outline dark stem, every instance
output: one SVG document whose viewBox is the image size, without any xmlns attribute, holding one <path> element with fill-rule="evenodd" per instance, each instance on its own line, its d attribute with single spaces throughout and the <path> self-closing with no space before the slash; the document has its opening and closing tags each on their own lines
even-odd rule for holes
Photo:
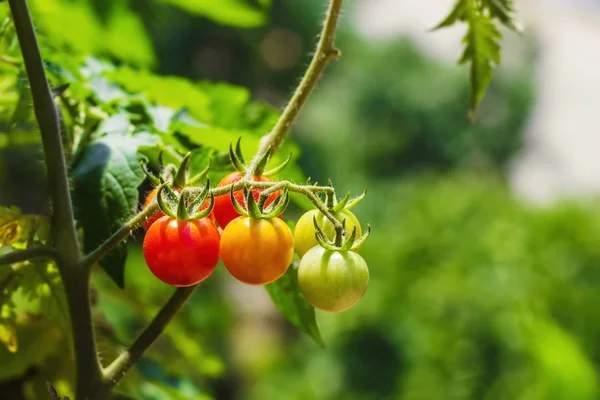
<svg viewBox="0 0 600 400">
<path fill-rule="evenodd" d="M 35 115 L 40 129 L 46 164 L 48 185 L 52 204 L 53 232 L 55 243 L 65 260 L 70 264 L 75 265 L 80 257 L 80 251 L 77 238 L 71 203 L 67 171 L 62 144 L 58 114 L 47 79 L 42 59 L 29 12 L 26 0 L 9 0 L 15 27 L 21 49 L 32 94 Z"/>
<path fill-rule="evenodd" d="M 86 399 L 90 400 L 107 398 L 108 391 L 103 384 L 102 371 L 98 356 L 93 326 L 89 288 L 89 276 L 85 274 L 74 274 L 67 268 L 61 268 L 67 300 L 69 306 L 75 362 L 76 378 L 76 386 L 75 399 Z"/>
<path fill-rule="evenodd" d="M 19 250 L 10 252 L 1 256 L 0 257 L 0 265 L 8 265 L 17 263 L 36 258 L 50 258 L 55 260 L 59 258 L 59 254 L 55 248 L 43 246 L 35 247 L 23 250 Z"/>
</svg>

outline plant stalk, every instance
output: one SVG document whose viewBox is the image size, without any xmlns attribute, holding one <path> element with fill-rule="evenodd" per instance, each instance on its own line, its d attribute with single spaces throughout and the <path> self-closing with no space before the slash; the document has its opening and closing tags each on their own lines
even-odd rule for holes
<svg viewBox="0 0 600 400">
<path fill-rule="evenodd" d="M 9 2 L 31 89 L 35 115 L 40 129 L 46 165 L 48 185 L 52 206 L 52 222 L 54 242 L 61 253 L 64 260 L 69 265 L 76 265 L 80 257 L 80 252 L 73 215 L 67 171 L 62 144 L 58 114 L 47 79 L 42 58 L 26 0 L 9 0 Z"/>
</svg>

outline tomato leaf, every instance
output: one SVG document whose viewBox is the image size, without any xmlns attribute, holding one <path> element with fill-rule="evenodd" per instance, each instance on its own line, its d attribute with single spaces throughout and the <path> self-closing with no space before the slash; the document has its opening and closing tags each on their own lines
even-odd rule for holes
<svg viewBox="0 0 600 400">
<path fill-rule="evenodd" d="M 122 132 L 112 132 L 91 143 L 85 150 L 72 173 L 74 188 L 73 199 L 77 218 L 84 231 L 84 250 L 89 253 L 120 228 L 136 211 L 138 204 L 138 187 L 143 181 L 145 176 L 139 163 L 138 148 L 143 145 L 153 145 L 157 140 L 156 136 L 145 133 L 129 134 Z M 124 267 L 126 255 L 126 245 L 121 244 L 101 260 L 100 264 L 120 287 L 124 287 Z"/>
<path fill-rule="evenodd" d="M 298 328 L 312 337 L 316 343 L 323 347 L 325 345 L 316 320 L 315 309 L 306 301 L 301 292 L 298 283 L 297 274 L 298 262 L 294 261 L 286 273 L 281 278 L 274 282 L 265 286 L 266 289 L 274 304 L 287 319 L 291 323 Z"/>
<path fill-rule="evenodd" d="M 434 30 L 451 26 L 459 22 L 467 23 L 468 30 L 463 39 L 465 46 L 463 53 L 459 61 L 459 64 L 470 63 L 470 80 L 471 84 L 469 108 L 469 117 L 473 122 L 475 112 L 484 95 L 491 80 L 494 67 L 500 64 L 501 57 L 499 41 L 503 38 L 496 23 L 498 21 L 503 25 L 514 31 L 521 31 L 515 16 L 514 0 L 484 0 L 480 1 L 470 0 L 457 0 L 453 8 L 446 18 L 436 26 Z"/>
</svg>

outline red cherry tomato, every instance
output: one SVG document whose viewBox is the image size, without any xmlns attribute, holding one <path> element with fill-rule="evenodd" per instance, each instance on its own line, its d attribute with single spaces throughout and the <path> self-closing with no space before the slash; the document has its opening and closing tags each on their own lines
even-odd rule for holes
<svg viewBox="0 0 600 400">
<path fill-rule="evenodd" d="M 286 271 L 292 262 L 294 251 L 294 239 L 290 229 L 280 218 L 264 219 L 258 219 L 242 216 L 233 220 L 223 232 L 221 243 L 221 254 L 223 263 L 232 276 L 244 283 L 252 285 L 262 285 L 270 283 L 281 277 Z"/>
<path fill-rule="evenodd" d="M 233 219 L 241 216 L 235 209 L 231 201 L 230 194 L 215 197 L 215 202 L 212 214 L 213 218 L 223 230 Z M 218 183 L 217 187 L 222 187 L 236 182 L 243 178 L 244 174 L 237 172 L 233 172 L 225 177 Z M 243 190 L 234 191 L 234 196 L 240 205 L 245 208 L 244 201 L 244 194 Z M 265 203 L 265 207 L 269 205 L 280 195 L 279 190 L 269 195 Z M 262 176 L 258 176 L 253 179 L 258 182 L 271 182 L 271 179 Z M 253 189 L 253 198 L 258 201 L 261 189 Z"/>
<path fill-rule="evenodd" d="M 168 284 L 181 287 L 195 285 L 208 277 L 216 267 L 219 259 L 220 247 L 220 233 L 214 222 L 207 218 L 197 220 L 179 221 L 165 215 L 151 225 L 146 234 L 143 245 L 143 251 L 146 262 L 152 273 L 159 279 Z"/>
</svg>

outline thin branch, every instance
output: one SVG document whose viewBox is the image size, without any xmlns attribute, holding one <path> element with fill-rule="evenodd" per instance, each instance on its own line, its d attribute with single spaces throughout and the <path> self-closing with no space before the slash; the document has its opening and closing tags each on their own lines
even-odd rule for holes
<svg viewBox="0 0 600 400">
<path fill-rule="evenodd" d="M 108 387 L 115 386 L 124 375 L 142 356 L 145 352 L 161 334 L 169 323 L 174 317 L 191 295 L 197 286 L 198 285 L 178 288 L 146 328 L 134 342 L 128 350 L 120 354 L 108 367 L 104 369 L 105 382 Z"/>
<path fill-rule="evenodd" d="M 72 209 L 66 164 L 62 144 L 58 114 L 47 79 L 42 59 L 29 12 L 26 0 L 8 0 L 13 17 L 14 24 L 19 41 L 28 78 L 31 89 L 35 115 L 40 129 L 46 163 L 48 186 L 53 208 L 53 222 L 55 243 L 68 265 L 74 265 L 80 257 L 80 252 Z"/>
<path fill-rule="evenodd" d="M 331 0 L 329 6 L 324 24 L 316 50 L 309 66 L 305 74 L 300 83 L 276 124 L 270 133 L 262 138 L 259 149 L 252 161 L 247 171 L 247 177 L 252 177 L 262 157 L 269 151 L 274 154 L 284 140 L 286 135 L 312 91 L 315 87 L 324 70 L 330 61 L 340 56 L 341 52 L 334 47 L 335 34 L 343 0 Z"/>
<path fill-rule="evenodd" d="M 55 248 L 44 246 L 35 247 L 23 250 L 19 250 L 10 252 L 1 256 L 0 257 L 0 265 L 8 265 L 17 263 L 29 260 L 36 258 L 49 258 L 55 260 L 59 257 L 59 254 Z"/>
</svg>

